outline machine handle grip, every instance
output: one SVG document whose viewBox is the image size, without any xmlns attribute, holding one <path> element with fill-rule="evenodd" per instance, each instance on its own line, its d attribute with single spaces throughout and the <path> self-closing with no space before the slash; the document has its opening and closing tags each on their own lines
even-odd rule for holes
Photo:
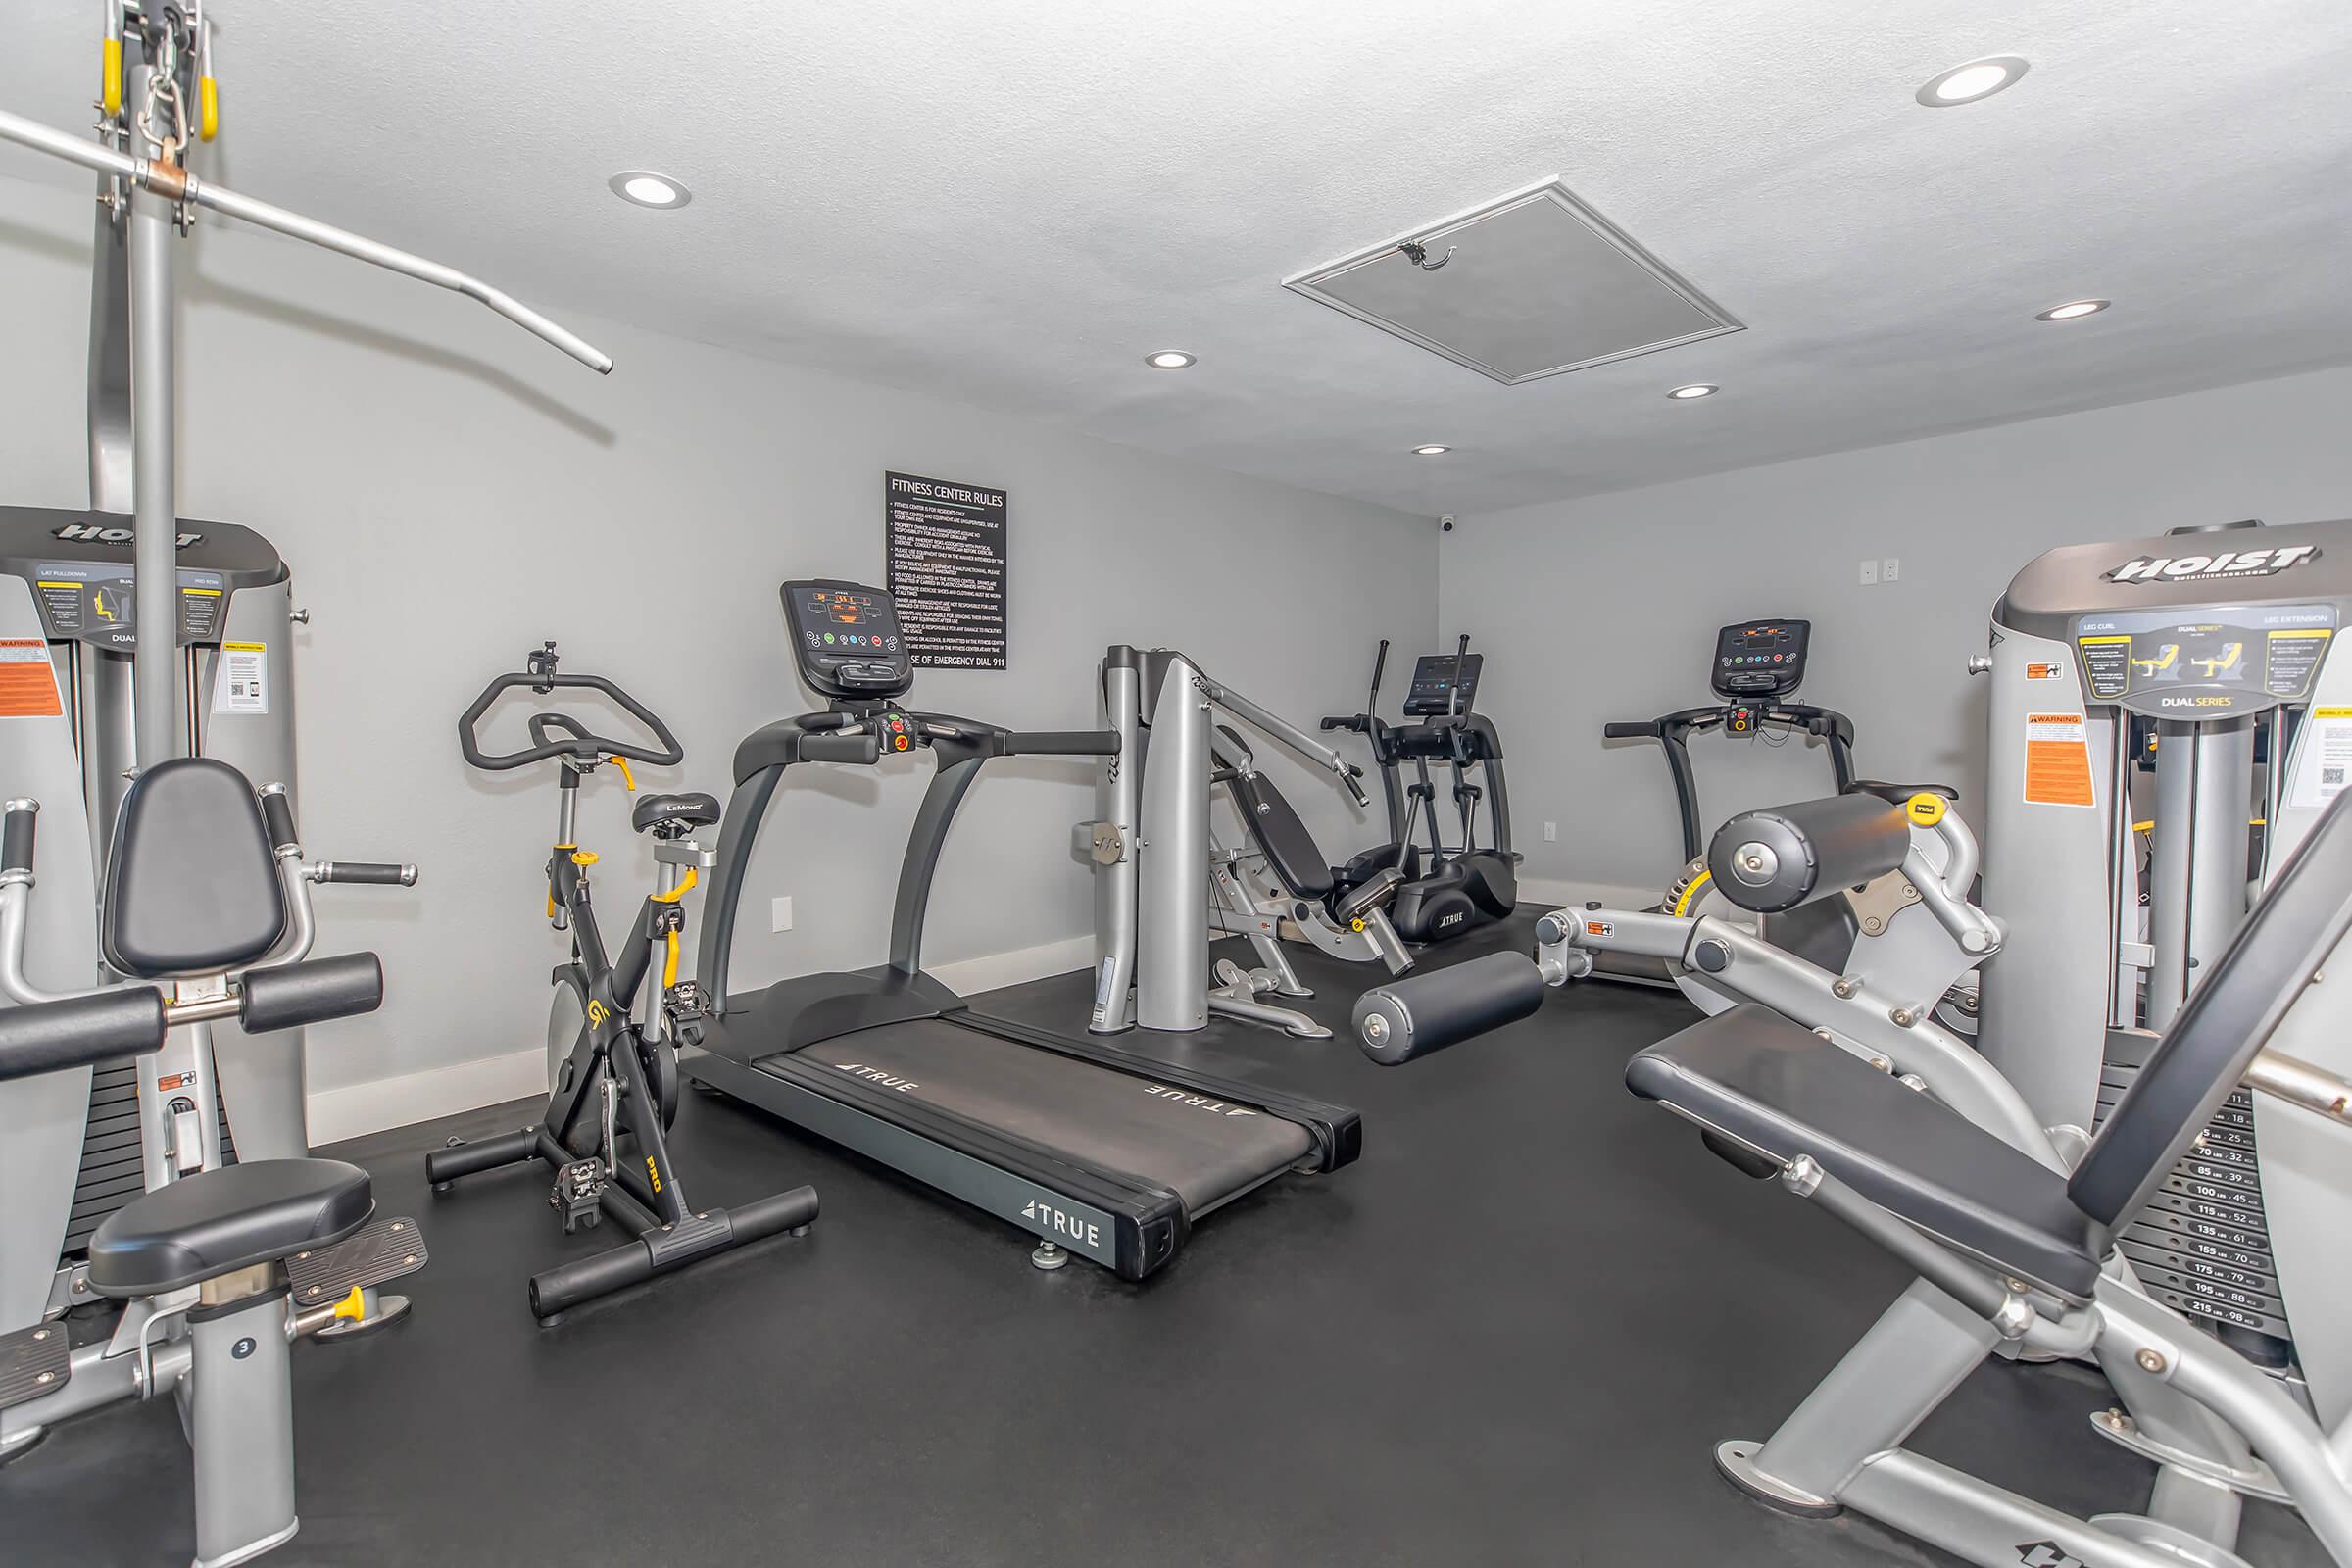
<svg viewBox="0 0 2352 1568">
<path fill-rule="evenodd" d="M 489 771 L 507 770 L 572 752 L 584 744 L 596 751 L 658 766 L 676 766 L 684 760 L 682 747 L 662 719 L 612 680 L 602 676 L 562 673 L 553 670 L 509 672 L 494 678 L 459 719 L 461 751 L 468 764 Z M 660 743 L 659 750 L 586 733 L 564 714 L 549 715 L 576 731 L 574 740 L 545 741 L 542 729 L 534 728 L 535 745 L 512 753 L 493 755 L 482 752 L 475 730 L 480 718 L 504 692 L 521 685 L 542 693 L 561 688 L 593 690 L 607 696 L 645 726 Z"/>
<path fill-rule="evenodd" d="M 1358 999 L 1352 1014 L 1358 1044 L 1370 1059 L 1382 1065 L 1395 1065 L 1426 1055 L 1534 1014 L 1543 1004 L 1545 987 L 1535 961 L 1521 953 L 1498 953 L 1443 969 L 1418 974 L 1369 990 Z"/>
<path fill-rule="evenodd" d="M 1106 730 L 1083 731 L 1007 733 L 1004 736 L 1003 755 L 1116 756 L 1119 750 L 1119 739 L 1116 731 Z"/>
<path fill-rule="evenodd" d="M 282 785 L 270 785 L 260 792 L 259 799 L 269 836 L 274 849 L 284 851 L 297 845 L 298 839 L 290 798 Z"/>
<path fill-rule="evenodd" d="M 1362 770 L 1353 764 L 1349 764 L 1341 775 L 1356 806 L 1361 808 L 1370 806 L 1370 798 L 1362 782 Z"/>
<path fill-rule="evenodd" d="M 418 878 L 416 865 L 404 863 L 325 860 L 319 863 L 318 880 L 326 883 L 413 887 Z"/>
<path fill-rule="evenodd" d="M 28 798 L 18 798 L 6 802 L 4 817 L 0 817 L 0 871 L 29 872 L 33 864 L 38 803 Z"/>
<path fill-rule="evenodd" d="M 163 995 L 151 986 L 138 986 L 42 1004 L 0 1007 L 0 1082 L 141 1054 L 161 1049 L 168 1027 Z"/>
<path fill-rule="evenodd" d="M 1604 739 L 1658 738 L 1662 733 L 1662 725 L 1656 720 L 1642 721 L 1611 721 L 1604 725 Z"/>
<path fill-rule="evenodd" d="M 880 737 L 870 730 L 846 730 L 804 734 L 799 741 L 798 757 L 803 761 L 836 762 L 865 765 L 876 762 L 880 755 Z"/>
<path fill-rule="evenodd" d="M 376 954 L 366 952 L 247 972 L 242 980 L 238 1022 L 247 1032 L 262 1033 L 373 1011 L 380 1005 L 383 996 L 382 969 Z"/>
<path fill-rule="evenodd" d="M 1345 730 L 1360 732 L 1365 728 L 1364 715 L 1326 715 L 1319 720 L 1318 728 L 1323 731 Z"/>
</svg>

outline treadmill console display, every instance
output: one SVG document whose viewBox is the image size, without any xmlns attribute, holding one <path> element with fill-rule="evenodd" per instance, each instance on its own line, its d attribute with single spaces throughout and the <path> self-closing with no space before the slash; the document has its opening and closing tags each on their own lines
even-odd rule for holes
<svg viewBox="0 0 2352 1568">
<path fill-rule="evenodd" d="M 1473 653 L 1458 661 L 1455 655 L 1426 655 L 1418 658 L 1402 710 L 1407 717 L 1443 716 L 1472 709 L 1484 655 Z M 1455 694 L 1457 683 L 1459 688 L 1458 705 Z"/>
<path fill-rule="evenodd" d="M 1811 624 L 1807 620 L 1780 620 L 1739 623 L 1719 629 L 1711 677 L 1713 692 L 1726 699 L 1780 699 L 1794 695 L 1802 681 Z"/>
<path fill-rule="evenodd" d="M 852 582 L 828 580 L 797 580 L 784 583 L 780 591 L 793 646 L 803 679 L 813 690 L 829 698 L 895 698 L 909 689 L 914 678 L 911 658 L 905 646 L 895 603 L 886 589 Z"/>
</svg>

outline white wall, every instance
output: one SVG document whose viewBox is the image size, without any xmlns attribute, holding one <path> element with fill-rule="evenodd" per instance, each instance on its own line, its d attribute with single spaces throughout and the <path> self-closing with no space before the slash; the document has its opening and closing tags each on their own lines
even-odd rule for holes
<svg viewBox="0 0 2352 1568">
<path fill-rule="evenodd" d="M 1092 724 L 1095 663 L 1109 641 L 1185 646 L 1213 673 L 1300 721 L 1352 704 L 1379 636 L 1423 646 L 1434 639 L 1436 530 L 1427 519 L 1288 489 L 933 399 L 817 376 L 715 348 L 575 319 L 619 365 L 602 380 L 466 301 L 326 255 L 207 223 L 190 248 L 182 317 L 181 514 L 249 524 L 277 544 L 315 619 L 297 638 L 304 846 L 312 855 L 415 859 L 423 871 L 415 893 L 324 889 L 322 950 L 378 949 L 390 991 L 380 1015 L 313 1031 L 314 1135 L 348 1132 L 526 1092 L 544 1028 L 544 976 L 563 949 L 538 916 L 554 808 L 551 774 L 477 775 L 460 761 L 453 723 L 480 685 L 545 637 L 560 639 L 566 666 L 613 675 L 667 717 L 688 749 L 687 766 L 643 785 L 725 792 L 733 746 L 760 723 L 817 706 L 793 677 L 775 588 L 788 575 L 882 576 L 883 473 L 895 469 L 1004 488 L 1010 494 L 1010 670 L 926 673 L 918 705 L 1035 729 Z M 882 961 L 898 860 L 928 763 L 808 771 L 774 812 L 755 862 L 734 962 L 738 982 Z M 926 951 L 934 966 L 1012 952 L 1027 958 L 963 972 L 993 978 L 1084 964 L 1092 900 L 1068 829 L 1093 811 L 1090 768 L 1044 760 L 996 763 L 973 792 L 940 872 Z M 0 180 L 0 469 L 12 504 L 86 505 L 84 416 L 88 196 Z M 599 890 L 616 927 L 645 884 L 618 779 L 606 769 L 583 794 L 581 838 L 609 858 Z M 1335 854 L 1362 846 L 1376 831 L 1328 781 L 1293 769 L 1294 797 Z M 794 896 L 796 930 L 768 933 L 769 895 Z M 529 297 L 530 278 L 493 279 Z"/>
<path fill-rule="evenodd" d="M 1972 822 L 1983 792 L 1984 690 L 1964 674 L 1966 659 L 1984 650 L 1989 610 L 2018 568 L 2058 544 L 2156 535 L 2174 526 L 2254 517 L 2283 523 L 2352 515 L 2351 370 L 2340 369 L 1728 473 L 1578 501 L 1463 517 L 1442 543 L 1442 636 L 1467 631 L 1491 656 L 1481 704 L 1499 723 L 1509 764 L 1515 831 L 1537 895 L 1653 899 L 1679 865 L 1679 829 L 1666 768 L 1654 742 L 1602 742 L 1602 723 L 1711 702 L 1705 681 L 1716 627 L 1752 616 L 1810 617 L 1814 651 L 1802 697 L 1852 716 L 1862 776 L 1957 784 Z M 1737 810 L 1828 792 L 1828 761 L 1815 751 L 1720 738 L 1693 746 L 1706 831 Z M 1902 562 L 1899 581 L 1859 587 L 1859 561 L 1891 556 Z M 1738 417 L 1736 401 L 1719 407 L 1661 407 L 1661 416 Z M 1545 820 L 1559 823 L 1557 843 L 1541 841 Z"/>
</svg>

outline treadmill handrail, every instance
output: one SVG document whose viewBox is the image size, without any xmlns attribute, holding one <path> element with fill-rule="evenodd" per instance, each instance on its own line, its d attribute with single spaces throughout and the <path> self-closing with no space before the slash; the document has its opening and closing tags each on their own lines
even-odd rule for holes
<svg viewBox="0 0 2352 1568">
<path fill-rule="evenodd" d="M 1728 707 L 1741 706 L 1735 702 L 1681 710 L 1644 721 L 1611 721 L 1604 725 L 1604 739 L 1657 739 L 1665 753 L 1676 793 L 1686 864 L 1700 858 L 1704 851 L 1693 766 L 1686 744 L 1689 736 L 1721 728 Z M 1844 713 L 1808 704 L 1767 704 L 1757 710 L 1757 723 L 1814 735 L 1828 746 L 1838 792 L 1845 792 L 1854 781 L 1851 752 L 1855 726 Z"/>
</svg>

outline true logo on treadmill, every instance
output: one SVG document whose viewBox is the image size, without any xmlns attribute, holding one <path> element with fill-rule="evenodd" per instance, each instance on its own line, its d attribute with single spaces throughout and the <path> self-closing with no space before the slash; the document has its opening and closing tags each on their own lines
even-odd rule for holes
<svg viewBox="0 0 2352 1568">
<path fill-rule="evenodd" d="M 1050 1203 L 1032 1199 L 1026 1202 L 1021 1216 L 1043 1235 L 1053 1238 L 1065 1238 L 1082 1248 L 1098 1250 L 1102 1246 L 1098 1223 L 1072 1216 Z"/>
<path fill-rule="evenodd" d="M 903 1092 L 909 1092 L 919 1087 L 916 1081 L 895 1076 L 878 1068 L 857 1063 L 837 1063 L 838 1069 L 853 1076 Z"/>
<path fill-rule="evenodd" d="M 1442 929 L 1453 925 L 1461 923 L 1464 918 L 1463 914 L 1458 911 L 1442 916 L 1437 922 L 1437 928 Z"/>
<path fill-rule="evenodd" d="M 1184 1090 L 1157 1084 L 1148 1084 L 1145 1091 L 1149 1095 L 1190 1107 L 1202 1109 L 1221 1116 L 1256 1116 L 1258 1112 L 1250 1108 L 1235 1105 L 1217 1099 L 1194 1094 Z"/>
</svg>

